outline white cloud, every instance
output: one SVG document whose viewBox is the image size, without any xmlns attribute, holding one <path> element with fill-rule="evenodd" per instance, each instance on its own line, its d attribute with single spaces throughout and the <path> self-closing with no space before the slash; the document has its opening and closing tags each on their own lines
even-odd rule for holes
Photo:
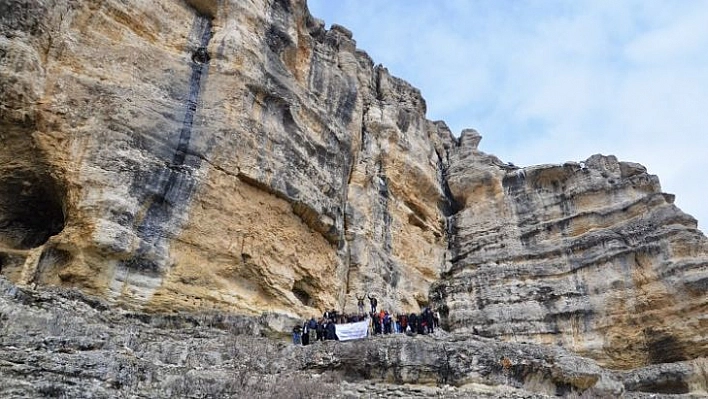
<svg viewBox="0 0 708 399">
<path fill-rule="evenodd" d="M 708 194 L 708 180 L 701 177 L 708 172 L 708 138 L 708 23 L 708 1 L 556 1 L 472 2 L 463 0 L 409 1 L 348 0 L 309 0 L 313 15 L 350 27 L 359 46 L 392 72 L 420 88 L 428 103 L 428 118 L 445 120 L 455 132 L 469 126 L 478 129 L 484 137 L 480 148 L 517 164 L 555 163 L 570 160 L 582 160 L 595 153 L 616 154 L 620 159 L 639 162 L 660 177 L 664 191 L 677 194 L 677 204 L 704 224 L 708 222 L 708 209 L 703 206 L 702 196 Z"/>
</svg>

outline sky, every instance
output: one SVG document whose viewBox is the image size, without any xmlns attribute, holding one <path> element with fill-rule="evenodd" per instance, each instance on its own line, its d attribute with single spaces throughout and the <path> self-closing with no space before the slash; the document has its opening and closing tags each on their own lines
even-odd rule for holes
<svg viewBox="0 0 708 399">
<path fill-rule="evenodd" d="M 465 128 L 477 129 L 483 138 L 478 149 L 520 166 L 584 160 L 596 153 L 617 156 L 619 160 L 641 163 L 660 178 L 663 191 L 676 195 L 676 205 L 699 220 L 699 226 L 705 233 L 708 222 L 708 207 L 703 206 L 708 189 L 708 22 L 708 1 L 606 0 L 386 0 L 307 0 L 311 13 L 329 26 L 334 23 L 350 28 L 359 48 L 367 52 L 374 61 L 421 90 L 427 104 L 427 119 L 444 120 L 457 136 Z"/>
</svg>

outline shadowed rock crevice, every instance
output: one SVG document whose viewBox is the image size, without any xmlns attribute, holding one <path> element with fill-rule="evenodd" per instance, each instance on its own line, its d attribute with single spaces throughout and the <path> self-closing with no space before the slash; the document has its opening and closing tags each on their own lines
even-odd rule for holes
<svg viewBox="0 0 708 399">
<path fill-rule="evenodd" d="M 314 289 L 313 288 L 308 280 L 309 279 L 298 279 L 294 284 L 292 290 L 293 293 L 300 302 L 305 306 L 309 306 L 311 307 L 315 305 L 313 298 L 310 292 Z"/>
<path fill-rule="evenodd" d="M 681 375 L 681 373 L 666 372 L 656 376 L 651 380 L 633 381 L 627 381 L 628 389 L 639 392 L 667 394 L 672 395 L 686 394 L 690 392 L 690 387 L 685 375 Z"/>
<path fill-rule="evenodd" d="M 684 344 L 671 335 L 659 330 L 650 327 L 644 330 L 649 358 L 649 360 L 652 364 L 676 362 L 689 359 L 688 358 L 685 353 Z M 675 392 L 679 393 L 683 392 Z"/>
<path fill-rule="evenodd" d="M 224 0 L 186 0 L 187 4 L 194 8 L 197 12 L 211 19 L 215 18 L 220 4 Z"/>
<path fill-rule="evenodd" d="M 51 237 L 61 232 L 66 224 L 65 204 L 66 189 L 62 181 L 57 176 L 57 172 L 46 160 L 45 155 L 38 147 L 31 130 L 32 126 L 8 126 L 0 123 L 0 247 L 23 250 L 37 247 L 43 244 Z"/>
<path fill-rule="evenodd" d="M 51 283 L 57 279 L 61 281 L 69 280 L 72 276 L 61 273 L 61 269 L 72 261 L 73 257 L 69 251 L 64 250 L 48 245 L 43 251 L 39 259 L 37 267 L 33 281 L 42 284 Z"/>
<path fill-rule="evenodd" d="M 13 249 L 28 249 L 42 245 L 52 236 L 61 232 L 65 224 L 65 217 L 63 208 L 64 196 L 64 191 L 57 182 L 47 172 L 32 170 L 4 170 L 0 180 L 0 242 Z"/>
</svg>

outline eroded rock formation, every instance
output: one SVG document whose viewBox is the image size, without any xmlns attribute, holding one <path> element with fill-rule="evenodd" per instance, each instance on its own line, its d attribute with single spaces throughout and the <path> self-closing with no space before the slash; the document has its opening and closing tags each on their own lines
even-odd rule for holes
<svg viewBox="0 0 708 399">
<path fill-rule="evenodd" d="M 452 219 L 455 233 L 451 238 L 451 266 L 436 285 L 433 296 L 447 315 L 447 328 L 507 339 L 558 344 L 617 368 L 630 368 L 652 363 L 672 362 L 706 355 L 708 346 L 705 336 L 707 325 L 708 242 L 696 226 L 696 221 L 673 205 L 673 196 L 661 192 L 658 177 L 648 174 L 642 165 L 619 161 L 613 156 L 592 156 L 584 162 L 518 168 L 507 165 L 477 150 L 478 135 L 467 131 L 461 138 L 461 145 L 452 152 L 448 180 L 452 195 L 463 207 Z"/>
<path fill-rule="evenodd" d="M 86 3 L 67 1 L 16 1 L 3 12 L 3 127 L 8 144 L 1 156 L 18 160 L 3 166 L 3 221 L 4 273 L 18 282 L 78 287 L 124 304 L 157 310 L 216 308 L 257 313 L 267 310 L 303 315 L 329 308 L 352 307 L 354 293 L 376 292 L 386 308 L 415 309 L 427 300 L 429 285 L 437 279 L 445 250 L 438 156 L 430 136 L 437 130 L 425 117 L 425 105 L 417 89 L 390 75 L 356 47 L 350 32 L 339 26 L 327 31 L 322 23 L 309 15 L 303 1 L 220 2 Z M 30 205 L 18 209 L 11 204 L 18 194 Z"/>
<path fill-rule="evenodd" d="M 5 397 L 82 397 L 105 398 L 128 396 L 159 398 L 188 397 L 356 398 L 373 396 L 385 398 L 416 397 L 467 398 L 544 398 L 557 396 L 657 398 L 656 393 L 679 394 L 706 391 L 706 359 L 641 368 L 627 373 L 603 369 L 595 361 L 579 357 L 561 348 L 527 344 L 506 343 L 477 336 L 445 335 L 409 337 L 402 335 L 348 342 L 321 342 L 305 347 L 285 344 L 261 336 L 267 331 L 264 320 L 213 313 L 154 315 L 121 311 L 103 300 L 85 296 L 78 292 L 50 290 L 39 293 L 20 289 L 0 276 L 0 396 Z"/>
<path fill-rule="evenodd" d="M 329 28 L 309 14 L 304 0 L 75 1 L 71 0 L 13 0 L 0 3 L 0 273 L 20 286 L 77 288 L 117 307 L 141 312 L 214 311 L 255 315 L 267 312 L 292 316 L 309 316 L 331 308 L 355 310 L 355 295 L 376 292 L 384 309 L 411 312 L 431 303 L 442 310 L 448 330 L 510 340 L 560 345 L 614 368 L 629 368 L 705 357 L 708 352 L 708 243 L 691 217 L 681 212 L 643 166 L 597 155 L 583 162 L 518 168 L 477 150 L 481 136 L 469 129 L 456 139 L 443 123 L 425 119 L 426 105 L 418 90 L 390 74 L 358 48 L 348 29 L 335 25 Z"/>
</svg>

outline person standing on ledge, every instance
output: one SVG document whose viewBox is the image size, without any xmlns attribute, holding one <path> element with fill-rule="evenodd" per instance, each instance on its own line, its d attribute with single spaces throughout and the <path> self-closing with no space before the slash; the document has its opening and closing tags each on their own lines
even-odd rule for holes
<svg viewBox="0 0 708 399">
<path fill-rule="evenodd" d="M 325 329 L 326 331 L 326 340 L 339 340 L 338 336 L 336 334 L 336 330 L 335 323 L 333 320 L 329 320 L 327 325 Z"/>
<path fill-rule="evenodd" d="M 360 297 L 357 295 L 355 295 L 355 296 L 357 300 L 357 304 L 359 312 L 359 314 L 364 314 L 364 303 L 365 295 L 363 295 Z"/>
<path fill-rule="evenodd" d="M 310 321 L 306 320 L 303 324 L 301 338 L 301 342 L 303 346 L 307 346 L 309 343 L 310 334 L 309 327 L 309 322 Z"/>
<path fill-rule="evenodd" d="M 302 344 L 301 343 L 301 327 L 298 325 L 293 328 L 292 332 L 293 344 L 298 345 Z"/>
<path fill-rule="evenodd" d="M 376 313 L 377 304 L 377 300 L 376 297 L 371 295 L 371 293 L 370 293 L 366 296 L 368 296 L 370 303 L 371 309 L 371 313 Z"/>
</svg>

